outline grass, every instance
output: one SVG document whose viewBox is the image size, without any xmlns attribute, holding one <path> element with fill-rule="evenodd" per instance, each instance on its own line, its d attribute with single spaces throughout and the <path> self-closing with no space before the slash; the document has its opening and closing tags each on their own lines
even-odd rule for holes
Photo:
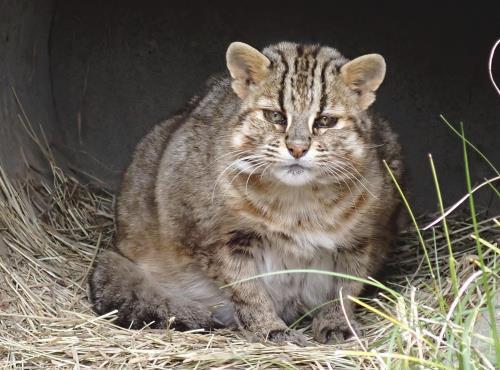
<svg viewBox="0 0 500 370">
<path fill-rule="evenodd" d="M 87 300 L 86 282 L 92 263 L 100 250 L 113 244 L 113 196 L 105 191 L 84 186 L 75 178 L 57 168 L 51 159 L 53 178 L 52 184 L 40 184 L 33 175 L 20 182 L 11 181 L 0 166 L 0 318 L 0 368 L 88 368 L 103 367 L 227 369 L 249 368 L 376 369 L 496 369 L 500 363 L 500 342 L 496 326 L 496 311 L 500 311 L 500 293 L 498 287 L 500 268 L 499 258 L 500 218 L 475 208 L 468 150 L 479 151 L 465 139 L 464 132 L 448 123 L 463 143 L 465 178 L 464 192 L 468 191 L 469 211 L 458 208 L 448 215 L 442 200 L 442 186 L 430 156 L 431 173 L 435 183 L 438 213 L 416 218 L 401 188 L 396 183 L 412 220 L 412 227 L 401 233 L 388 266 L 390 272 L 383 282 L 369 279 L 364 282 L 377 288 L 374 294 L 365 298 L 345 297 L 358 305 L 356 316 L 362 327 L 360 335 L 340 345 L 333 346 L 314 344 L 304 348 L 291 345 L 280 346 L 247 342 L 232 331 L 222 330 L 203 335 L 196 332 L 183 333 L 172 330 L 130 330 L 117 327 L 112 323 L 113 313 L 99 317 L 93 315 Z M 310 335 L 310 321 L 306 316 L 294 324 Z M 443 215 L 439 223 L 425 231 L 420 227 Z M 309 273 L 336 274 L 324 271 L 307 271 Z M 499 172 L 488 160 L 494 174 Z M 277 273 L 296 273 L 304 271 L 297 270 Z"/>
</svg>

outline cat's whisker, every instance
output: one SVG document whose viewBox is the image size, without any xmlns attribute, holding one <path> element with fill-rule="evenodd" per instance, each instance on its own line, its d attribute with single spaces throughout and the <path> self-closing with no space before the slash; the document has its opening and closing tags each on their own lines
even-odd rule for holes
<svg viewBox="0 0 500 370">
<path fill-rule="evenodd" d="M 264 163 L 254 168 L 250 174 L 248 175 L 245 186 L 245 194 L 249 193 L 248 192 L 248 187 L 249 181 L 254 172 L 258 169 L 267 165 L 268 164 L 264 162 Z"/>
<path fill-rule="evenodd" d="M 351 189 L 344 177 L 342 172 L 341 171 L 330 164 L 328 164 L 324 167 L 331 173 L 329 174 L 333 174 L 333 175 L 336 180 L 336 181 L 340 181 L 344 183 L 348 189 L 350 194 L 352 195 L 353 194 Z M 340 177 L 339 175 L 340 172 Z"/>
<path fill-rule="evenodd" d="M 209 167 L 210 166 L 219 160 L 223 158 L 231 155 L 235 155 L 235 156 L 248 153 L 252 153 L 250 151 L 246 150 L 236 150 L 224 154 L 220 156 L 215 158 L 214 160 L 209 163 Z"/>
<path fill-rule="evenodd" d="M 349 170 L 349 167 L 346 167 L 344 163 L 336 163 L 332 165 L 343 175 L 342 177 L 345 183 L 348 181 L 352 183 L 356 188 L 359 194 L 360 193 L 362 198 L 365 199 L 365 197 L 364 193 L 360 187 L 359 187 L 358 183 L 360 184 L 366 189 L 356 175 Z M 352 192 L 350 194 L 354 195 Z"/>
<path fill-rule="evenodd" d="M 266 166 L 262 172 L 261 171 L 260 178 L 262 179 L 264 174 L 273 164 L 273 162 L 270 162 L 267 167 Z"/>
<path fill-rule="evenodd" d="M 370 149 L 381 147 L 382 147 L 386 145 L 384 142 L 383 144 L 371 145 L 362 144 L 363 148 Z"/>
<path fill-rule="evenodd" d="M 349 172 L 352 177 L 373 197 L 378 200 L 378 198 L 365 184 L 367 181 L 366 177 L 362 174 L 359 171 L 347 158 L 336 153 L 328 153 L 331 155 L 337 157 L 337 161 L 336 161 L 335 165 L 343 165 L 344 170 L 346 171 L 346 166 L 356 172 L 358 176 L 354 176 L 354 175 L 350 170 Z"/>
<path fill-rule="evenodd" d="M 358 169 L 353 165 L 347 161 L 343 162 L 340 163 L 347 165 L 350 168 L 354 170 L 359 176 L 361 178 L 359 178 L 356 176 L 353 177 L 359 182 L 359 183 L 370 195 L 376 199 L 378 199 L 378 197 L 369 189 L 368 188 L 365 184 L 367 181 L 366 177 L 360 173 Z"/>
<path fill-rule="evenodd" d="M 355 174 L 350 171 L 348 167 L 346 169 L 346 166 L 342 163 L 335 163 L 336 168 L 344 175 L 348 176 L 344 177 L 347 181 L 351 182 L 356 188 L 356 189 L 363 199 L 365 199 L 364 193 L 360 187 L 359 187 L 358 183 L 362 185 L 363 187 L 363 185 L 356 176 Z"/>
<path fill-rule="evenodd" d="M 337 169 L 333 168 L 328 168 L 329 172 L 334 178 L 337 184 L 340 185 L 342 193 L 343 191 L 344 193 L 344 185 L 346 186 L 350 194 L 351 193 L 352 195 L 352 192 L 347 182 L 343 173 Z"/>
<path fill-rule="evenodd" d="M 366 179 L 359 171 L 349 160 L 349 159 L 345 157 L 335 153 L 329 153 L 332 155 L 336 157 L 341 161 L 339 162 L 348 166 L 352 169 L 361 177 L 366 180 Z"/>
<path fill-rule="evenodd" d="M 323 169 L 322 167 L 322 173 L 326 174 L 324 175 L 332 176 L 337 184 L 339 184 L 342 192 L 344 191 L 342 183 L 342 179 L 333 171 L 328 168 L 324 167 Z"/>
<path fill-rule="evenodd" d="M 256 167 L 260 165 L 263 162 L 258 162 L 254 164 L 253 164 L 248 168 L 240 170 L 235 176 L 234 175 L 229 184 L 230 187 L 234 181 L 239 175 L 248 170 Z"/>
<path fill-rule="evenodd" d="M 226 172 L 234 166 L 235 166 L 238 160 L 238 159 L 229 164 L 219 175 L 214 183 L 214 188 L 213 186 L 212 193 L 211 202 L 213 205 L 215 194 L 216 188 L 219 182 L 223 177 Z"/>
<path fill-rule="evenodd" d="M 341 191 L 343 192 L 345 191 L 343 186 L 344 184 L 347 188 L 347 189 L 352 196 L 353 192 L 351 188 L 348 183 L 343 176 L 344 175 L 339 175 L 337 171 L 335 170 L 330 169 L 331 173 L 335 174 L 334 177 L 339 185 L 341 186 Z"/>
<path fill-rule="evenodd" d="M 217 178 L 215 182 L 213 187 L 211 200 L 212 204 L 214 200 L 216 188 L 218 184 L 226 173 L 229 170 L 233 167 L 236 166 L 239 161 L 243 161 L 257 159 L 259 159 L 263 156 L 257 155 L 250 155 L 252 156 L 241 157 L 243 158 L 238 158 L 231 162 L 220 174 Z"/>
</svg>

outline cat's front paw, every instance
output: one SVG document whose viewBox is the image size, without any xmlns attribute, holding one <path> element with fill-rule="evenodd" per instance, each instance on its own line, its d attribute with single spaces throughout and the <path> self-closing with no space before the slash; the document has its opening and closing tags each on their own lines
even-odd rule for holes
<svg viewBox="0 0 500 370">
<path fill-rule="evenodd" d="M 306 346 L 308 342 L 305 336 L 301 332 L 291 329 L 285 328 L 281 329 L 276 329 L 269 331 L 267 335 L 266 340 L 277 344 L 281 344 L 292 343 L 301 346 Z"/>
<path fill-rule="evenodd" d="M 320 317 L 315 317 L 313 321 L 312 327 L 314 338 L 317 341 L 323 344 L 334 344 L 343 342 L 354 336 L 354 334 L 344 317 L 334 318 L 336 319 L 328 319 Z M 354 319 L 350 319 L 349 323 L 354 330 L 356 334 L 359 332 L 359 324 Z"/>
</svg>

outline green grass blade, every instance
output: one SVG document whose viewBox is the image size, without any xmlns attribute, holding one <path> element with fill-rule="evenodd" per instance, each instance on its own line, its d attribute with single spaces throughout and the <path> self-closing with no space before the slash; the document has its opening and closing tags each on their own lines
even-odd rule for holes
<svg viewBox="0 0 500 370">
<path fill-rule="evenodd" d="M 419 227 L 418 223 L 411 207 L 402 189 L 386 161 L 384 160 L 383 162 L 391 178 L 399 193 L 408 212 L 417 233 L 418 239 L 423 250 L 426 262 L 428 266 L 430 275 L 431 275 L 435 288 L 437 289 L 436 281 L 428 253 L 426 245 Z"/>
<path fill-rule="evenodd" d="M 495 349 L 496 363 L 500 365 L 500 339 L 497 332 L 495 310 L 495 306 L 488 282 L 488 275 L 485 270 L 485 264 L 480 238 L 475 208 L 474 199 L 471 193 L 469 201 L 470 211 L 474 228 L 475 241 L 480 265 L 485 273 L 482 276 L 482 283 L 486 298 L 486 302 L 488 310 L 491 327 L 492 336 L 495 344 Z M 472 189 L 469 165 L 469 160 L 468 158 L 466 141 L 464 133 L 463 124 L 461 124 L 461 134 L 463 146 L 463 150 L 465 170 L 467 189 L 470 194 Z"/>
<path fill-rule="evenodd" d="M 277 275 L 292 273 L 308 273 L 326 275 L 343 279 L 351 280 L 359 282 L 378 288 L 387 292 L 394 296 L 400 296 L 397 292 L 391 289 L 379 282 L 375 280 L 370 280 L 351 275 L 335 272 L 322 270 L 312 269 L 291 269 L 287 270 L 283 270 L 270 272 L 256 275 L 246 278 L 224 285 L 220 287 L 222 289 L 253 280 L 272 276 Z"/>
<path fill-rule="evenodd" d="M 454 257 L 452 245 L 447 222 L 445 216 L 442 220 L 443 228 L 448 249 L 449 257 L 449 266 L 451 275 L 453 290 L 455 295 L 458 295 L 459 287 L 459 283 L 457 275 L 456 266 L 456 262 Z M 438 202 L 441 214 L 444 215 L 444 205 L 443 201 L 439 182 L 433 159 L 431 154 L 429 154 L 429 159 L 433 178 L 435 185 Z"/>
<path fill-rule="evenodd" d="M 459 136 L 464 144 L 465 145 L 466 144 L 472 148 L 490 167 L 495 173 L 498 176 L 500 176 L 500 173 L 487 157 L 473 144 L 468 140 L 467 140 L 463 134 L 464 133 L 459 131 L 448 121 L 446 119 L 443 115 L 440 115 L 440 117 L 443 121 L 455 134 Z"/>
</svg>

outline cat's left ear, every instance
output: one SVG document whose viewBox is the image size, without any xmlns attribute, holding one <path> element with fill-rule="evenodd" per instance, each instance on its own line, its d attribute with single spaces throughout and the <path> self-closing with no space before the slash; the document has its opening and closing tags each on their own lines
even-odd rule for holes
<svg viewBox="0 0 500 370">
<path fill-rule="evenodd" d="M 252 87 L 260 82 L 268 76 L 269 72 L 270 60 L 256 49 L 244 43 L 238 42 L 232 42 L 228 48 L 226 54 L 227 67 L 233 79 L 232 86 L 235 93 L 241 98 L 246 97 Z"/>
<path fill-rule="evenodd" d="M 340 70 L 341 75 L 345 83 L 359 95 L 359 104 L 362 109 L 368 108 L 375 101 L 375 92 L 383 81 L 386 73 L 386 64 L 384 58 L 378 54 L 367 54 L 351 61 L 342 66 Z"/>
</svg>

